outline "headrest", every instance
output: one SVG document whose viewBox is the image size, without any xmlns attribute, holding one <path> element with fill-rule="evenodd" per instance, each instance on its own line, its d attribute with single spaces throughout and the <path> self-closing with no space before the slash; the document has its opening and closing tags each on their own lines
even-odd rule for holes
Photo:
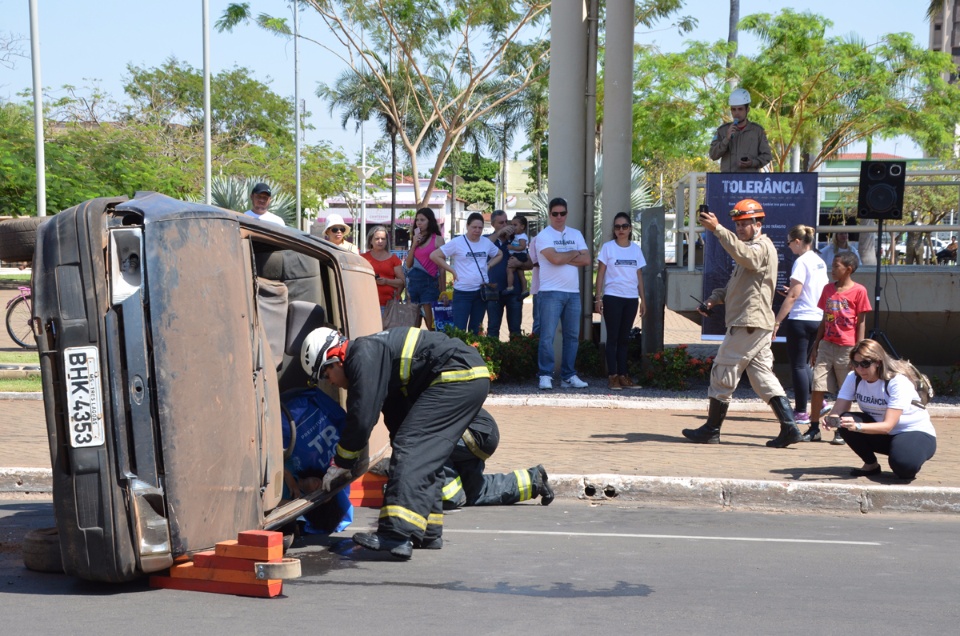
<svg viewBox="0 0 960 636">
<path fill-rule="evenodd" d="M 286 336 L 284 350 L 287 355 L 299 358 L 304 340 L 309 333 L 315 329 L 325 325 L 325 312 L 322 306 L 315 303 L 304 301 L 291 301 L 288 307 L 286 325 Z"/>
</svg>

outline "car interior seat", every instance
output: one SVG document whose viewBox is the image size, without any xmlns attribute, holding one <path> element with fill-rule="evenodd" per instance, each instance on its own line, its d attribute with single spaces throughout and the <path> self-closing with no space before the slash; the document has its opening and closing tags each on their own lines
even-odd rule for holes
<svg viewBox="0 0 960 636">
<path fill-rule="evenodd" d="M 281 392 L 296 388 L 306 387 L 309 379 L 307 374 L 302 368 L 300 357 L 303 342 L 307 335 L 315 329 L 326 325 L 326 313 L 323 307 L 315 303 L 295 300 L 290 302 L 287 310 L 284 352 L 284 363 L 278 381 Z"/>
</svg>

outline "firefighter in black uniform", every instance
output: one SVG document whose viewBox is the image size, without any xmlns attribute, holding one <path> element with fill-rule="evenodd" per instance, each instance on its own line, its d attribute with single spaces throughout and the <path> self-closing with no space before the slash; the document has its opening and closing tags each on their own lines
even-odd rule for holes
<svg viewBox="0 0 960 636">
<path fill-rule="evenodd" d="M 444 466 L 443 509 L 449 510 L 467 506 L 507 505 L 540 497 L 540 505 L 548 505 L 554 500 L 554 493 L 549 484 L 547 473 L 542 465 L 503 474 L 483 474 L 485 462 L 494 453 L 499 443 L 499 431 L 496 420 L 482 408 L 458 441 L 454 450 Z"/>
<path fill-rule="evenodd" d="M 432 549 L 442 548 L 442 514 L 441 491 L 444 464 L 462 435 L 480 411 L 490 388 L 490 375 L 484 361 L 475 348 L 441 333 L 403 327 L 349 340 L 331 328 L 319 328 L 309 334 L 303 344 L 300 362 L 314 381 L 322 379 L 348 391 L 346 420 L 332 464 L 323 478 L 323 488 L 328 491 L 340 483 L 363 452 L 381 411 L 391 437 L 392 452 L 388 481 L 376 533 L 357 533 L 353 537 L 354 542 L 368 549 L 389 551 L 395 558 L 410 559 L 413 547 Z"/>
</svg>

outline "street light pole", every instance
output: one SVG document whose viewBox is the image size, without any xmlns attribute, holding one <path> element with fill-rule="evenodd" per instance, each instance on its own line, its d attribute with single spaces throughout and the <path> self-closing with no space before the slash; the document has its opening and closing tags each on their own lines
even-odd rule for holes
<svg viewBox="0 0 960 636">
<path fill-rule="evenodd" d="M 362 244 L 359 248 L 361 252 L 366 252 L 366 181 L 375 173 L 378 168 L 366 165 L 365 155 L 365 146 L 362 146 L 361 166 L 353 166 L 353 170 L 360 180 L 361 185 L 360 194 L 361 201 L 359 229 L 360 239 Z"/>
<path fill-rule="evenodd" d="M 294 47 L 295 69 L 295 153 L 296 157 L 295 164 L 296 218 L 296 226 L 298 230 L 302 229 L 301 209 L 301 106 L 299 96 L 299 1 L 295 0 L 293 5 L 294 17 Z"/>
<path fill-rule="evenodd" d="M 210 59 L 209 26 L 209 0 L 204 0 L 202 4 L 203 54 L 203 99 L 204 121 L 204 179 L 205 187 L 204 201 L 209 206 L 212 201 L 212 153 L 211 130 Z"/>
<path fill-rule="evenodd" d="M 42 217 L 46 216 L 45 169 L 42 84 L 41 79 L 39 29 L 37 0 L 30 0 L 29 6 L 31 39 L 31 53 L 33 84 L 34 114 L 36 155 L 37 216 Z"/>
</svg>

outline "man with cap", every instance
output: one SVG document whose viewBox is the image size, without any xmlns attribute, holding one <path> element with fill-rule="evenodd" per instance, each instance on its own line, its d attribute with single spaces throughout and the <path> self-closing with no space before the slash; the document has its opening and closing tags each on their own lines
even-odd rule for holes
<svg viewBox="0 0 960 636">
<path fill-rule="evenodd" d="M 765 444 L 769 447 L 781 448 L 801 441 L 802 435 L 794 419 L 794 414 L 781 384 L 773 372 L 773 359 L 771 344 L 775 321 L 772 305 L 777 277 L 778 253 L 770 238 L 761 233 L 765 211 L 756 200 L 744 199 L 737 203 L 730 213 L 734 221 L 736 233 L 721 226 L 716 216 L 706 211 L 700 212 L 699 221 L 706 230 L 713 233 L 720 245 L 734 259 L 734 270 L 726 286 L 714 290 L 699 311 L 705 317 L 716 306 L 724 304 L 727 330 L 711 369 L 708 418 L 704 425 L 696 429 L 683 429 L 682 434 L 691 441 L 699 443 L 719 443 L 721 427 L 734 391 L 745 370 L 752 388 L 773 410 L 781 426 L 779 435 Z"/>
<path fill-rule="evenodd" d="M 336 213 L 332 213 L 327 216 L 323 232 L 324 238 L 335 245 L 340 249 L 346 251 L 356 254 L 360 254 L 356 245 L 344 239 L 350 234 L 350 229 L 344 221 L 342 216 Z"/>
<path fill-rule="evenodd" d="M 255 185 L 251 193 L 251 199 L 252 209 L 245 212 L 245 215 L 253 217 L 263 221 L 285 226 L 284 220 L 279 216 L 268 211 L 270 204 L 272 195 L 270 187 L 268 184 L 261 182 Z"/>
<path fill-rule="evenodd" d="M 381 412 L 390 435 L 392 448 L 389 475 L 376 533 L 355 533 L 354 542 L 368 549 L 388 552 L 404 561 L 412 556 L 412 548 L 441 549 L 443 515 L 441 497 L 444 463 L 450 458 L 458 441 L 480 412 L 490 388 L 490 374 L 477 349 L 442 333 L 402 327 L 348 340 L 335 330 L 324 327 L 314 330 L 305 338 L 301 354 L 302 366 L 315 383 L 322 379 L 347 391 L 347 416 L 333 460 L 322 481 L 327 492 L 342 484 L 362 454 Z"/>
<path fill-rule="evenodd" d="M 709 150 L 709 155 L 712 160 L 720 160 L 720 172 L 757 173 L 773 159 L 765 131 L 762 126 L 748 120 L 751 99 L 748 91 L 742 88 L 737 88 L 731 94 L 729 100 L 732 122 L 721 125 L 717 130 Z"/>
</svg>

